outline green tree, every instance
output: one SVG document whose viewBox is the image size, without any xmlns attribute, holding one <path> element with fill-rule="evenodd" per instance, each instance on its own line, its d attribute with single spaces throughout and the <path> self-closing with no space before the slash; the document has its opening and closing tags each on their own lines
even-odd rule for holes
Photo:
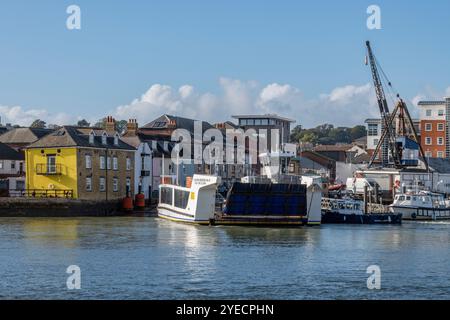
<svg viewBox="0 0 450 320">
<path fill-rule="evenodd" d="M 90 123 L 87 120 L 83 119 L 81 121 L 80 119 L 77 123 L 77 126 L 80 127 L 90 127 Z"/>
<path fill-rule="evenodd" d="M 46 122 L 42 120 L 38 119 L 37 119 L 29 126 L 32 128 L 45 128 L 46 126 Z"/>
</svg>

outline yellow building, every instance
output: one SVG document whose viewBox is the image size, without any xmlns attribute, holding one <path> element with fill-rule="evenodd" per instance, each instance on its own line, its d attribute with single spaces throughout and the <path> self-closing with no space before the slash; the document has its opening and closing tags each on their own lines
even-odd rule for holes
<svg viewBox="0 0 450 320">
<path fill-rule="evenodd" d="M 26 183 L 27 195 L 33 197 L 62 197 L 91 200 L 111 200 L 125 197 L 128 191 L 132 193 L 134 184 L 134 158 L 135 148 L 123 142 L 117 133 L 98 129 L 65 126 L 60 129 L 40 139 L 26 148 Z"/>
</svg>

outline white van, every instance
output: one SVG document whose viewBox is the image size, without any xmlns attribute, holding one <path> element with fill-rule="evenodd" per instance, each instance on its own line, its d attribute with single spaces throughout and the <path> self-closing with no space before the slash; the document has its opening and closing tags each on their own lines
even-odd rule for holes
<svg viewBox="0 0 450 320">
<path fill-rule="evenodd" d="M 376 181 L 365 179 L 367 178 L 348 178 L 346 184 L 347 191 L 351 192 L 354 194 L 364 194 L 364 189 L 367 185 L 367 189 L 370 193 L 374 191 L 377 186 L 379 191 L 381 191 L 380 187 Z"/>
</svg>

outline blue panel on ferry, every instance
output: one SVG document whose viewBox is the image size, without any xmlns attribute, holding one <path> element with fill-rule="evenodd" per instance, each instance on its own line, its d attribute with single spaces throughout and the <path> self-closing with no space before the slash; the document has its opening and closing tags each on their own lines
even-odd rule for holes
<svg viewBox="0 0 450 320">
<path fill-rule="evenodd" d="M 234 183 L 228 194 L 224 213 L 230 216 L 294 216 L 305 215 L 307 210 L 306 189 L 306 185 L 274 184 L 256 184 Z"/>
</svg>

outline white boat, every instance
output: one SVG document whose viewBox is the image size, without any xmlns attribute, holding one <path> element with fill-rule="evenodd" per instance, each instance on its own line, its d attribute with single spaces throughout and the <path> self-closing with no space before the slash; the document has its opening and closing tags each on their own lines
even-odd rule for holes
<svg viewBox="0 0 450 320">
<path fill-rule="evenodd" d="M 394 202 L 389 207 L 392 213 L 400 213 L 403 215 L 403 219 L 408 220 L 446 220 L 450 219 L 450 206 L 448 200 L 445 199 L 443 194 L 428 192 L 430 191 L 421 191 L 417 192 L 403 193 L 395 195 Z"/>
<path fill-rule="evenodd" d="M 192 185 L 188 188 L 170 184 L 163 184 L 159 186 L 159 203 L 157 209 L 159 217 L 174 221 L 198 224 L 209 224 L 213 221 L 215 213 L 215 203 L 217 187 L 220 183 L 220 177 L 205 175 L 194 175 L 192 179 Z"/>
</svg>

